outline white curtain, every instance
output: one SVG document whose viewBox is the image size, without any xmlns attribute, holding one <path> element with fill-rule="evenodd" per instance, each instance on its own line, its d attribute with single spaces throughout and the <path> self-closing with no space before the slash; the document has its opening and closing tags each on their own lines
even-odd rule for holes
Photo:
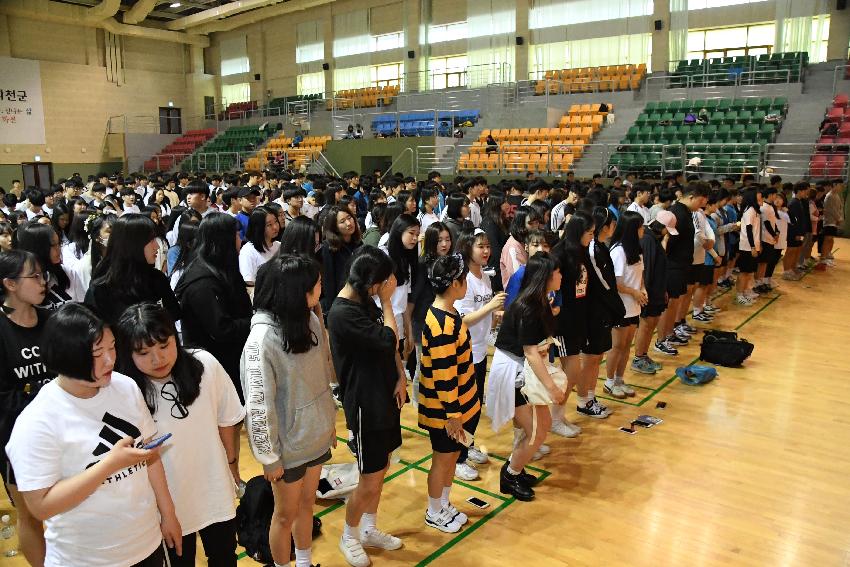
<svg viewBox="0 0 850 567">
<path fill-rule="evenodd" d="M 531 77 L 538 79 L 544 76 L 545 71 L 583 67 L 591 67 L 628 64 L 646 64 L 649 70 L 651 55 L 651 33 L 604 37 L 534 45 L 531 50 L 530 70 L 535 74 Z"/>
<path fill-rule="evenodd" d="M 468 63 L 467 86 L 473 88 L 495 83 L 514 81 L 513 71 L 515 60 L 514 40 L 516 28 L 516 6 L 514 0 L 467 0 L 467 26 L 468 40 L 467 53 Z"/>
<path fill-rule="evenodd" d="M 653 0 L 532 0 L 529 17 L 529 29 L 538 29 L 583 23 L 652 15 L 653 11 Z"/>
<path fill-rule="evenodd" d="M 797 52 L 804 51 L 809 52 L 811 63 L 820 62 L 822 56 L 821 49 L 811 49 L 815 47 L 819 47 L 819 43 L 828 32 L 827 15 L 829 11 L 829 4 L 827 0 L 776 0 L 776 35 L 774 45 L 774 52 Z"/>
<path fill-rule="evenodd" d="M 249 64 L 247 52 L 247 36 L 244 34 L 238 36 L 222 39 L 219 45 L 221 64 L 221 75 L 225 76 L 249 72 Z"/>
<path fill-rule="evenodd" d="M 334 39 L 333 44 L 333 57 L 340 57 L 368 53 L 370 48 L 369 9 L 363 9 L 341 14 L 335 14 L 333 18 Z"/>
<path fill-rule="evenodd" d="M 226 85 L 222 85 L 222 100 L 223 104 L 227 105 L 238 102 L 246 102 L 250 100 L 250 83 L 239 83 L 241 84 Z"/>
<path fill-rule="evenodd" d="M 337 92 L 343 90 L 365 88 L 371 86 L 372 82 L 371 73 L 371 66 L 362 66 L 339 69 L 335 69 L 334 74 L 334 88 Z"/>
<path fill-rule="evenodd" d="M 671 0 L 669 5 L 670 11 L 669 50 L 670 70 L 676 67 L 678 61 L 686 58 L 688 51 L 688 43 L 687 39 L 688 29 L 688 0 Z"/>
<path fill-rule="evenodd" d="M 321 21 L 309 21 L 297 24 L 296 29 L 296 63 L 301 64 L 322 60 L 324 57 L 324 48 L 323 27 Z"/>
<path fill-rule="evenodd" d="M 306 73 L 298 75 L 297 80 L 297 95 L 321 94 L 324 93 L 325 82 L 324 77 L 324 71 L 318 71 L 320 72 Z"/>
</svg>

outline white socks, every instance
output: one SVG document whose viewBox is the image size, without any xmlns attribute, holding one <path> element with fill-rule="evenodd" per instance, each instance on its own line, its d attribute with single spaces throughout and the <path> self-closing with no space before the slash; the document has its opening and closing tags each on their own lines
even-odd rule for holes
<svg viewBox="0 0 850 567">
<path fill-rule="evenodd" d="M 428 499 L 428 512 L 433 516 L 435 516 L 442 510 L 443 506 L 441 498 L 433 498 L 429 496 Z"/>
<path fill-rule="evenodd" d="M 578 395 L 577 398 L 577 403 L 578 407 L 586 407 L 587 403 L 591 401 L 595 396 L 593 395 L 585 397 L 585 396 Z"/>
<path fill-rule="evenodd" d="M 449 504 L 450 500 L 449 501 L 450 496 L 451 486 L 448 486 L 443 488 L 440 500 L 442 505 L 443 506 L 447 506 Z"/>
<path fill-rule="evenodd" d="M 354 539 L 360 541 L 360 533 L 358 527 L 349 526 L 346 521 L 344 525 L 343 534 L 343 538 L 347 538 Z"/>
<path fill-rule="evenodd" d="M 565 422 L 565 405 L 552 404 L 549 406 L 553 422 Z"/>
<path fill-rule="evenodd" d="M 302 549 L 295 548 L 295 567 L 311 567 L 311 548 L 306 549 L 302 550 Z"/>
<path fill-rule="evenodd" d="M 622 376 L 618 376 L 615 374 L 613 378 L 607 378 L 605 382 L 606 386 L 612 387 L 616 385 L 620 385 L 624 384 L 624 379 Z"/>
<path fill-rule="evenodd" d="M 366 533 L 375 529 L 376 525 L 376 518 L 377 514 L 364 513 L 361 518 L 360 529 L 362 533 Z"/>
</svg>

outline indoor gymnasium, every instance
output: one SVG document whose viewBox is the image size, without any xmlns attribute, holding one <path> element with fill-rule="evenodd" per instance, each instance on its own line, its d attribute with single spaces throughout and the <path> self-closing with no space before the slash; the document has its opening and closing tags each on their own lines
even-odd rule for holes
<svg viewBox="0 0 850 567">
<path fill-rule="evenodd" d="M 848 169 L 850 146 L 850 9 L 840 0 L 0 0 L 0 474 L 0 565 L 4 567 L 316 567 L 419 566 L 840 567 L 850 564 L 850 492 L 843 488 L 850 459 L 850 423 L 828 383 L 850 367 Z"/>
</svg>

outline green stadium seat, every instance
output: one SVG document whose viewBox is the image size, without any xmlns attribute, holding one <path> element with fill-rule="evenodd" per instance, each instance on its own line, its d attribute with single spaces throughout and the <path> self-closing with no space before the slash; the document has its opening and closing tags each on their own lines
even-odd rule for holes
<svg viewBox="0 0 850 567">
<path fill-rule="evenodd" d="M 636 126 L 642 126 L 648 123 L 648 120 L 650 115 L 646 113 L 641 113 L 637 118 L 635 122 Z"/>
<path fill-rule="evenodd" d="M 716 110 L 721 100 L 717 99 L 707 99 L 704 106 L 709 112 Z"/>
<path fill-rule="evenodd" d="M 677 112 L 673 117 L 673 122 L 678 125 L 683 123 L 685 119 L 685 112 Z"/>
<path fill-rule="evenodd" d="M 730 105 L 730 110 L 740 111 L 744 109 L 745 103 L 746 101 L 743 99 L 733 99 Z"/>
<path fill-rule="evenodd" d="M 731 99 L 721 99 L 718 103 L 717 107 L 717 111 L 724 112 L 729 110 L 731 106 Z"/>
<path fill-rule="evenodd" d="M 745 110 L 738 113 L 738 123 L 744 124 L 748 123 L 752 121 L 752 112 L 748 110 Z"/>
<path fill-rule="evenodd" d="M 736 123 L 738 118 L 738 111 L 732 110 L 725 114 L 724 120 L 724 124 L 728 124 L 731 125 Z"/>
</svg>

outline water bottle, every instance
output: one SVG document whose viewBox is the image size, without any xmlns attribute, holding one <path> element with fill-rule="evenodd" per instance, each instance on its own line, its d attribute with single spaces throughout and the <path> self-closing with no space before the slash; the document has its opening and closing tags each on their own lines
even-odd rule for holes
<svg viewBox="0 0 850 567">
<path fill-rule="evenodd" d="M 15 534 L 14 526 L 11 522 L 11 517 L 7 514 L 0 517 L 0 540 L 2 543 L 3 556 L 8 557 L 12 557 L 17 556 L 18 552 L 12 540 Z"/>
</svg>

